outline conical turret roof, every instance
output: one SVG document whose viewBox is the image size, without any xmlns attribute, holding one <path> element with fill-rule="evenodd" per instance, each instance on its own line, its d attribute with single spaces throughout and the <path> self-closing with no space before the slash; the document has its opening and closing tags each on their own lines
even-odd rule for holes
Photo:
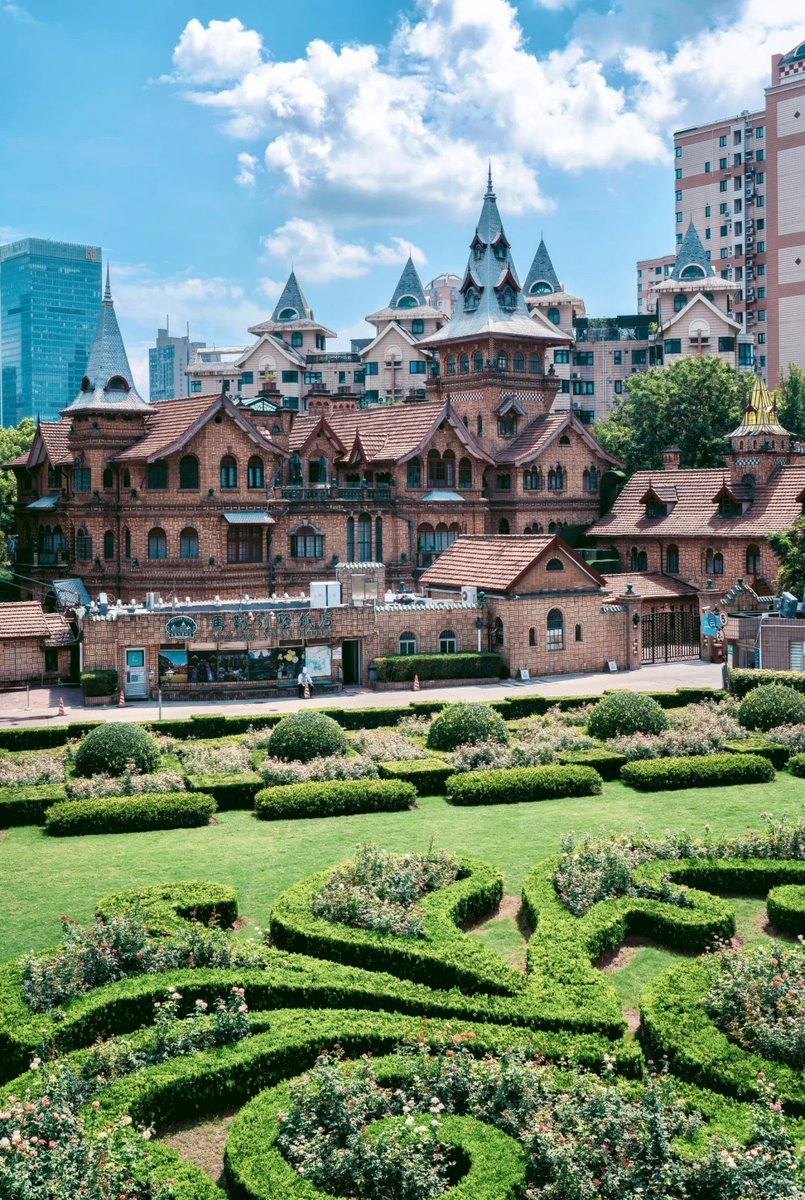
<svg viewBox="0 0 805 1200">
<path fill-rule="evenodd" d="M 524 284 L 524 291 L 527 296 L 534 294 L 547 294 L 551 292 L 560 293 L 562 288 L 543 238 L 541 238 L 538 248 L 536 252 Z"/>
<path fill-rule="evenodd" d="M 114 308 L 111 290 L 109 268 L 107 264 L 106 282 L 101 310 L 80 391 L 64 412 L 73 413 L 79 410 L 150 411 L 150 406 L 137 392 Z"/>
<path fill-rule="evenodd" d="M 410 253 L 389 304 L 389 308 L 409 308 L 427 306 L 427 301 L 421 280 L 412 259 Z"/>
<path fill-rule="evenodd" d="M 780 424 L 776 397 L 774 393 L 769 391 L 766 381 L 759 375 L 755 377 L 751 396 L 746 404 L 740 426 L 729 435 L 731 438 L 745 436 L 757 436 L 761 434 L 792 437 L 791 433 Z"/>
<path fill-rule="evenodd" d="M 273 312 L 271 320 L 277 322 L 305 319 L 314 320 L 313 309 L 309 306 L 296 277 L 293 268 Z"/>
<path fill-rule="evenodd" d="M 705 277 L 715 277 L 716 271 L 708 257 L 693 221 L 691 220 L 684 238 L 679 248 L 674 269 L 671 275 L 671 279 L 682 282 L 695 280 Z"/>
</svg>

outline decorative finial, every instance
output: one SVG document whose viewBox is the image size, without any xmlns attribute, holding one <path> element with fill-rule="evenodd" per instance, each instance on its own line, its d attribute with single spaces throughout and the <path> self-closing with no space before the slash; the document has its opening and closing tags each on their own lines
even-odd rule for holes
<svg viewBox="0 0 805 1200">
<path fill-rule="evenodd" d="M 111 286 L 110 281 L 110 267 L 107 261 L 106 281 L 104 295 L 104 302 L 112 302 Z"/>
<path fill-rule="evenodd" d="M 487 190 L 486 195 L 490 196 L 494 195 L 493 188 L 491 165 L 491 158 L 488 165 L 488 177 Z"/>
</svg>

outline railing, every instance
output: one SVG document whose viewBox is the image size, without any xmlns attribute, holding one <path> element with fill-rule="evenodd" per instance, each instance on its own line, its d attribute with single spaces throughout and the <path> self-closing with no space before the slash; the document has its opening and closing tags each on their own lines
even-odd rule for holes
<svg viewBox="0 0 805 1200">
<path fill-rule="evenodd" d="M 328 499 L 344 501 L 390 501 L 394 497 L 396 489 L 393 485 L 365 486 L 357 485 L 331 485 L 324 484 L 311 486 L 299 485 L 284 486 L 281 490 L 282 499 L 296 502 L 318 502 Z"/>
</svg>

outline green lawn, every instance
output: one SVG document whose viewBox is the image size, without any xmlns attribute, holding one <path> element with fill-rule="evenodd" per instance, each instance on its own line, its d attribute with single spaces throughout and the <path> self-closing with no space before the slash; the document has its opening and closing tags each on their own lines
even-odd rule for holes
<svg viewBox="0 0 805 1200">
<path fill-rule="evenodd" d="M 607 785 L 601 797 L 476 808 L 453 808 L 440 798 L 426 798 L 415 812 L 265 823 L 244 812 L 221 813 L 218 826 L 200 829 L 74 838 L 48 838 L 36 827 L 11 829 L 0 843 L 0 878 L 4 910 L 0 936 L 0 960 L 53 943 L 59 932 L 59 914 L 66 913 L 84 922 L 91 919 L 95 902 L 104 892 L 157 881 L 194 877 L 225 881 L 237 887 L 243 916 L 264 927 L 272 900 L 291 883 L 348 855 L 356 842 L 369 839 L 395 851 L 426 848 L 432 838 L 435 846 L 479 855 L 504 868 L 507 893 L 519 891 L 523 877 L 534 862 L 558 850 L 561 837 L 569 831 L 627 830 L 643 824 L 652 832 L 684 827 L 699 833 L 707 824 L 731 834 L 759 822 L 762 811 L 797 813 L 805 801 L 805 781 L 781 772 L 773 784 L 643 795 L 616 783 Z M 484 936 L 503 940 L 514 950 L 514 930 L 498 929 Z"/>
</svg>

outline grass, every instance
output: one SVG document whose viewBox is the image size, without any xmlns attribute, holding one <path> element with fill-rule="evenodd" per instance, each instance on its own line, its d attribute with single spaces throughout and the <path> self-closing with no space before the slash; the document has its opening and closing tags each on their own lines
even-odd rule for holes
<svg viewBox="0 0 805 1200">
<path fill-rule="evenodd" d="M 781 772 L 773 784 L 704 789 L 642 795 L 618 783 L 606 784 L 602 796 L 537 803 L 455 809 L 438 797 L 424 798 L 413 812 L 262 823 L 246 812 L 223 812 L 216 826 L 197 829 L 59 839 L 48 838 L 36 827 L 11 828 L 0 845 L 0 877 L 3 883 L 4 920 L 0 929 L 0 960 L 53 944 L 60 935 L 59 914 L 67 913 L 84 923 L 91 920 L 96 901 L 106 892 L 159 881 L 193 877 L 228 882 L 238 890 L 241 912 L 248 922 L 265 927 L 272 900 L 292 882 L 347 857 L 358 841 L 374 841 L 389 849 L 425 851 L 432 838 L 436 847 L 480 855 L 504 869 L 506 893 L 518 893 L 525 873 L 536 861 L 558 850 L 562 836 L 570 831 L 631 830 L 642 824 L 652 833 L 684 827 L 697 834 L 707 825 L 731 834 L 759 824 L 762 811 L 797 813 L 805 801 L 805 781 Z M 510 935 L 502 929 L 482 936 L 506 940 Z"/>
</svg>

